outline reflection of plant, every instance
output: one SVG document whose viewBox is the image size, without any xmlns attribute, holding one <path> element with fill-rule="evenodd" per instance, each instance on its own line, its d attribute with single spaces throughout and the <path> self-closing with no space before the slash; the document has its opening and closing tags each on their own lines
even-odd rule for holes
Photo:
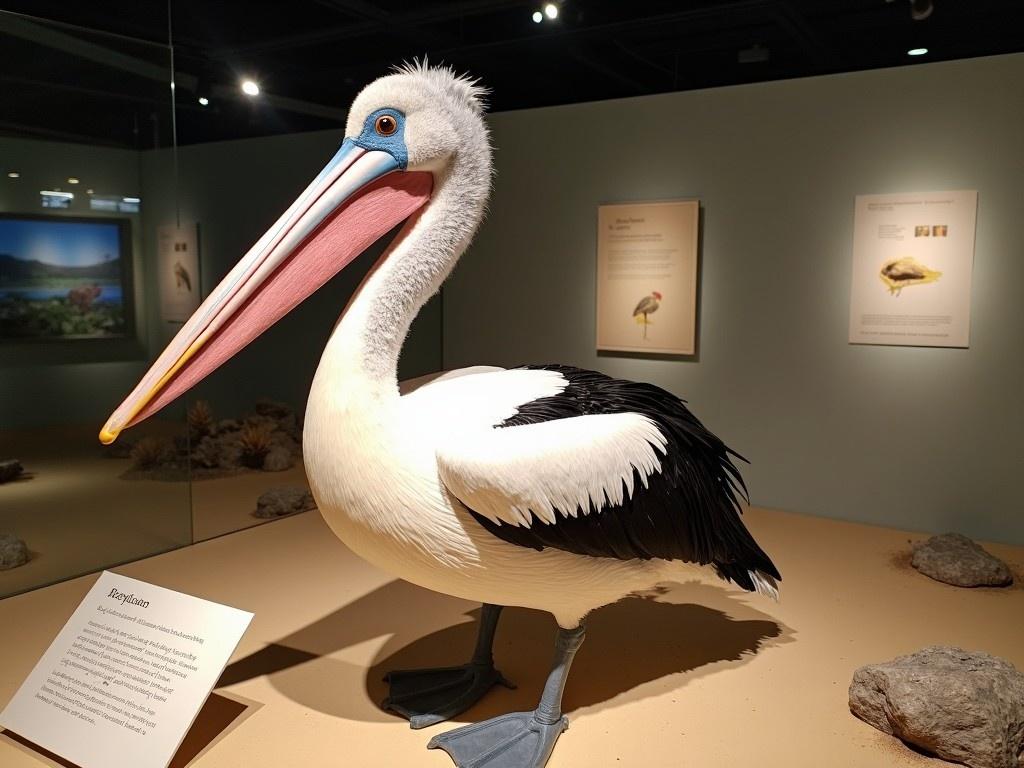
<svg viewBox="0 0 1024 768">
<path fill-rule="evenodd" d="M 163 437 L 147 436 L 137 441 L 131 451 L 130 456 L 134 467 L 138 469 L 149 469 L 157 466 L 173 453 L 173 446 L 171 442 Z"/>
<path fill-rule="evenodd" d="M 58 298 L 41 301 L 31 301 L 17 297 L 0 297 L 0 336 L 13 337 L 52 337 L 80 335 L 90 336 L 115 335 L 124 331 L 124 319 L 122 307 L 117 303 L 92 301 L 86 310 L 71 303 L 68 298 Z"/>
<path fill-rule="evenodd" d="M 240 431 L 238 441 L 240 452 L 240 460 L 242 464 L 251 468 L 261 468 L 264 459 L 272 446 L 272 426 L 264 423 L 246 424 Z"/>
<path fill-rule="evenodd" d="M 212 432 L 214 422 L 212 409 L 207 401 L 203 400 L 196 400 L 188 410 L 187 415 L 189 434 L 192 440 L 197 441 Z"/>
</svg>

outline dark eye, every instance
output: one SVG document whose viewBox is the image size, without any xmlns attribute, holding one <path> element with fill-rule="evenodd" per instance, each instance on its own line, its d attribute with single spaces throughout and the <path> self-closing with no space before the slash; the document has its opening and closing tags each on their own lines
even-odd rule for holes
<svg viewBox="0 0 1024 768">
<path fill-rule="evenodd" d="M 375 122 L 375 129 L 378 134 L 385 137 L 393 135 L 398 130 L 398 124 L 396 119 L 389 115 L 380 115 Z"/>
</svg>

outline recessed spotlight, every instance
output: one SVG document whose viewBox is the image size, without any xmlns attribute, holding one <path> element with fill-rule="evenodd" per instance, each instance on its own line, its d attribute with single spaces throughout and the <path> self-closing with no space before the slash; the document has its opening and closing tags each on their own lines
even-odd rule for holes
<svg viewBox="0 0 1024 768">
<path fill-rule="evenodd" d="M 241 83 L 241 89 L 247 96 L 258 96 L 260 93 L 260 87 L 255 81 L 247 79 Z"/>
<path fill-rule="evenodd" d="M 70 184 L 75 185 L 79 184 L 79 179 L 76 177 L 69 177 L 66 181 Z"/>
<path fill-rule="evenodd" d="M 907 51 L 907 55 L 912 56 L 920 56 L 924 55 L 928 53 L 928 48 L 920 47 L 918 48 L 912 48 Z"/>
<path fill-rule="evenodd" d="M 538 24 L 542 22 L 544 17 L 540 11 L 535 11 L 532 15 L 532 19 L 534 23 L 538 23 Z"/>
<path fill-rule="evenodd" d="M 90 188 L 89 187 L 86 191 L 86 193 L 90 195 L 94 194 L 94 189 Z"/>
<path fill-rule="evenodd" d="M 559 13 L 559 9 L 557 5 L 553 3 L 547 3 L 544 7 L 544 13 L 547 17 L 549 19 L 553 20 L 557 18 Z"/>
<path fill-rule="evenodd" d="M 209 105 L 209 100 L 206 96 L 201 96 L 198 98 L 198 102 L 201 106 L 205 106 L 204 107 Z M 258 88 L 257 91 L 258 93 Z"/>
<path fill-rule="evenodd" d="M 20 173 L 16 171 L 11 171 L 7 173 L 7 177 L 13 179 L 15 179 L 20 178 Z"/>
</svg>

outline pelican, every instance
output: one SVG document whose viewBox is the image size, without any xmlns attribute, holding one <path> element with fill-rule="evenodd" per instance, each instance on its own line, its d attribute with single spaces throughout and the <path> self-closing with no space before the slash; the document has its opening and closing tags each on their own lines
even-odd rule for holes
<svg viewBox="0 0 1024 768">
<path fill-rule="evenodd" d="M 741 523 L 738 496 L 746 494 L 730 449 L 701 425 L 678 398 L 649 384 L 629 382 L 569 366 L 477 367 L 449 372 L 400 392 L 396 372 L 399 353 L 413 317 L 448 276 L 481 222 L 491 185 L 491 148 L 483 117 L 483 89 L 449 69 L 412 63 L 370 84 L 353 101 L 342 146 L 318 176 L 217 286 L 102 428 L 99 438 L 105 443 L 174 400 L 264 331 L 394 226 L 405 224 L 354 294 L 330 336 L 312 384 L 305 415 L 303 454 L 312 491 L 329 528 L 354 552 L 387 572 L 426 588 L 483 604 L 476 651 L 466 665 L 390 673 L 387 706 L 420 728 L 456 716 L 504 679 L 494 666 L 491 644 L 503 605 L 550 611 L 558 625 L 553 664 L 535 711 L 513 713 L 438 735 L 427 746 L 446 750 L 458 767 L 540 768 L 569 722 L 561 710 L 562 693 L 590 611 L 661 583 L 718 577 L 775 598 L 778 570 Z"/>
</svg>

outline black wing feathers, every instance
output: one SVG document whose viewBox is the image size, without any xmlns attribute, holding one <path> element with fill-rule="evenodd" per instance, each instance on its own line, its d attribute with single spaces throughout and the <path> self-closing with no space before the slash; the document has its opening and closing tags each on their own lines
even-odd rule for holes
<svg viewBox="0 0 1024 768">
<path fill-rule="evenodd" d="M 520 407 L 517 414 L 503 422 L 500 427 L 517 426 L 582 415 L 630 412 L 645 415 L 658 425 L 667 441 L 661 472 L 647 478 L 647 488 L 634 470 L 634 493 L 620 505 L 605 504 L 573 517 L 562 514 L 554 525 L 536 518 L 530 527 L 497 524 L 474 512 L 475 519 L 493 534 L 513 544 L 538 549 L 551 547 L 583 555 L 624 559 L 675 559 L 713 565 L 719 575 L 750 591 L 755 588 L 749 572 L 758 571 L 781 580 L 778 570 L 742 524 L 738 496 L 747 497 L 745 485 L 731 457 L 743 459 L 703 426 L 677 397 L 653 385 L 614 379 L 603 374 L 567 366 L 525 366 L 559 372 L 570 382 L 560 395 L 538 399 Z"/>
</svg>

